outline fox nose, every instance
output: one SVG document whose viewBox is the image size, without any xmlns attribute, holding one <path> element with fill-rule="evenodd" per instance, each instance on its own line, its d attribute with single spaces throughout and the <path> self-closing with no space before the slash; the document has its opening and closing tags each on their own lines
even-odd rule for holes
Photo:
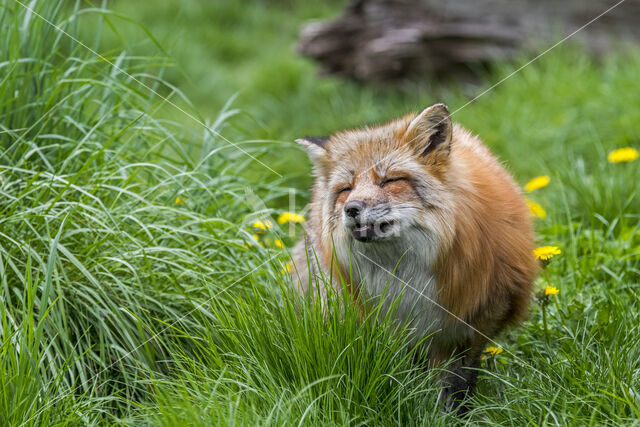
<svg viewBox="0 0 640 427">
<path fill-rule="evenodd" d="M 346 203 L 344 207 L 344 210 L 347 216 L 356 219 L 360 214 L 365 207 L 364 203 L 360 201 L 351 201 L 347 203 Z"/>
</svg>

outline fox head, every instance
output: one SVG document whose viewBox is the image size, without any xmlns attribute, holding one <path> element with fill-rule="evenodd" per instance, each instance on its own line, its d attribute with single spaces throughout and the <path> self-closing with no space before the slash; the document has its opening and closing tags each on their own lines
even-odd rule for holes
<svg viewBox="0 0 640 427">
<path fill-rule="evenodd" d="M 386 242 L 409 237 L 417 232 L 426 231 L 435 236 L 445 238 L 451 225 L 451 206 L 452 194 L 447 185 L 453 129 L 448 109 L 444 104 L 436 104 L 415 115 L 409 115 L 380 126 L 339 132 L 328 138 L 304 138 L 296 141 L 306 148 L 314 170 L 315 179 L 313 208 L 320 222 L 322 235 L 356 244 L 374 245 L 378 242 Z"/>
</svg>

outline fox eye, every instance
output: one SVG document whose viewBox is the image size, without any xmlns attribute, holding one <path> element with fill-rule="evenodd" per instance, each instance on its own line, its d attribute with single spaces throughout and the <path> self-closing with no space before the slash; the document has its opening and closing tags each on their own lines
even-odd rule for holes
<svg viewBox="0 0 640 427">
<path fill-rule="evenodd" d="M 406 181 L 406 178 L 402 177 L 397 177 L 395 178 L 386 179 L 379 185 L 382 187 L 383 187 L 388 184 L 394 182 L 402 181 Z"/>
<path fill-rule="evenodd" d="M 344 187 L 337 191 L 338 196 L 339 195 L 346 192 L 351 191 L 351 187 Z"/>
</svg>

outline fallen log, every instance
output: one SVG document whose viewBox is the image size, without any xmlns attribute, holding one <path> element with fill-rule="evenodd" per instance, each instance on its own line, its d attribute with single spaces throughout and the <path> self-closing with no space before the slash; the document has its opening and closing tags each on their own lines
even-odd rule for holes
<svg viewBox="0 0 640 427">
<path fill-rule="evenodd" d="M 302 30 L 298 46 L 299 53 L 319 61 L 321 73 L 348 77 L 362 81 L 389 81 L 428 74 L 448 74 L 463 70 L 471 70 L 480 65 L 512 58 L 524 49 L 551 45 L 556 41 L 575 32 L 571 39 L 587 47 L 588 51 L 600 56 L 620 41 L 637 43 L 640 39 L 640 0 L 564 0 L 454 0 L 446 2 L 435 0 L 353 0 L 335 20 L 308 23 Z"/>
</svg>

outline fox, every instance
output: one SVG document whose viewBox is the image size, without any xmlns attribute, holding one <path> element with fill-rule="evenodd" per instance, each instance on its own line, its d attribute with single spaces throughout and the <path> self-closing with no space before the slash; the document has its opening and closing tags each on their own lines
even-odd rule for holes
<svg viewBox="0 0 640 427">
<path fill-rule="evenodd" d="M 295 140 L 305 148 L 312 165 L 313 183 L 308 217 L 303 236 L 292 251 L 293 285 L 303 296 L 318 295 L 324 308 L 329 290 L 340 293 L 342 286 L 336 278 L 341 278 L 358 301 L 376 301 L 410 332 L 411 345 L 425 346 L 425 366 L 446 366 L 439 376 L 440 401 L 446 411 L 468 412 L 468 397 L 473 395 L 483 350 L 492 339 L 507 327 L 518 325 L 527 315 L 538 264 L 533 254 L 535 237 L 527 204 L 516 182 L 480 139 L 461 126 L 453 123 L 447 105 L 435 104 L 416 114 L 409 114 L 384 124 L 336 132 L 327 137 L 306 137 Z"/>
</svg>

